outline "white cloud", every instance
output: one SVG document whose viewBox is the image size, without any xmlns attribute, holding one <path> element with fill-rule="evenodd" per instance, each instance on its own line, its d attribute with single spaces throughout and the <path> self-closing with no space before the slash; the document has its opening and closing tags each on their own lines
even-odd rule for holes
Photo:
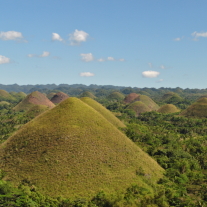
<svg viewBox="0 0 207 207">
<path fill-rule="evenodd" d="M 55 41 L 63 41 L 63 40 L 59 34 L 57 33 L 52 33 L 52 40 Z"/>
<path fill-rule="evenodd" d="M 122 59 L 120 59 L 118 60 L 122 62 L 126 60 L 124 58 L 120 58 Z"/>
<path fill-rule="evenodd" d="M 181 38 L 177 37 L 179 38 L 175 38 L 174 41 L 181 41 Z"/>
<path fill-rule="evenodd" d="M 163 69 L 167 69 L 167 67 L 163 65 L 161 65 L 160 68 Z"/>
<path fill-rule="evenodd" d="M 107 60 L 112 61 L 116 60 L 112 57 L 108 57 Z"/>
<path fill-rule="evenodd" d="M 28 54 L 27 56 L 31 58 L 32 57 L 48 57 L 50 54 L 50 52 L 46 51 L 44 51 L 42 55 L 32 54 Z"/>
<path fill-rule="evenodd" d="M 41 57 L 47 57 L 51 54 L 47 51 L 44 51 L 42 55 L 39 56 Z"/>
<path fill-rule="evenodd" d="M 80 73 L 80 76 L 85 77 L 91 77 L 95 75 L 94 73 L 88 72 L 84 72 Z"/>
<path fill-rule="evenodd" d="M 4 56 L 0 55 L 0 64 L 10 63 L 8 62 L 10 62 L 10 58 L 8 58 Z"/>
<path fill-rule="evenodd" d="M 13 31 L 9 31 L 7 32 L 0 32 L 0 39 L 5 40 L 18 40 L 23 39 L 23 36 L 21 32 Z"/>
<path fill-rule="evenodd" d="M 82 42 L 85 42 L 87 39 L 89 35 L 89 34 L 83 31 L 80 31 L 76 29 L 74 33 L 68 35 L 70 36 L 69 40 L 71 41 L 71 45 L 78 45 Z"/>
<path fill-rule="evenodd" d="M 154 78 L 158 76 L 159 76 L 160 72 L 154 71 L 144 71 L 143 73 L 142 71 L 142 76 L 146 78 Z"/>
<path fill-rule="evenodd" d="M 195 38 L 202 37 L 207 37 L 207 32 L 203 32 L 199 33 L 195 31 L 195 33 L 194 31 L 191 35 L 195 37 Z"/>
<path fill-rule="evenodd" d="M 106 60 L 102 58 L 101 58 L 96 61 L 103 62 Z"/>
<path fill-rule="evenodd" d="M 94 60 L 94 58 L 92 54 L 93 53 L 88 53 L 86 54 L 80 54 L 81 57 L 82 55 L 82 60 L 86 62 L 89 62 Z"/>
</svg>

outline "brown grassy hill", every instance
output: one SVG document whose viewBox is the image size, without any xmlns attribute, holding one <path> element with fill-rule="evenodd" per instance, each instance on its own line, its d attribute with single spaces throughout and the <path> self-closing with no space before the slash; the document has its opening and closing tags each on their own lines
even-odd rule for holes
<svg viewBox="0 0 207 207">
<path fill-rule="evenodd" d="M 57 104 L 63 101 L 68 98 L 70 97 L 66 94 L 62 92 L 60 92 L 56 93 L 51 99 L 51 102 L 55 104 Z"/>
<path fill-rule="evenodd" d="M 18 105 L 13 108 L 16 111 L 24 110 L 26 111 L 33 107 L 33 106 L 38 105 L 44 105 L 50 108 L 54 107 L 54 105 L 46 96 L 41 93 L 37 91 L 36 91 L 26 96 L 26 98 L 21 101 Z"/>
<path fill-rule="evenodd" d="M 125 97 L 122 93 L 118 92 L 112 92 L 107 98 L 111 100 L 124 100 Z"/>
<path fill-rule="evenodd" d="M 127 109 L 131 109 L 136 112 L 136 116 L 137 116 L 141 113 L 149 111 L 151 111 L 151 110 L 147 105 L 140 101 L 136 101 L 130 104 L 129 105 L 127 108 Z"/>
<path fill-rule="evenodd" d="M 162 113 L 175 113 L 180 111 L 175 105 L 171 104 L 167 104 L 165 105 L 164 105 L 157 110 L 157 112 Z"/>
<path fill-rule="evenodd" d="M 124 123 L 119 120 L 119 119 L 114 116 L 112 112 L 111 112 L 103 106 L 96 101 L 92 99 L 87 97 L 83 97 L 82 99 L 81 97 L 81 101 L 82 101 L 87 104 L 93 108 L 98 112 L 111 123 L 117 127 L 125 127 Z"/>
<path fill-rule="evenodd" d="M 197 101 L 191 105 L 185 110 L 181 113 L 181 115 L 189 117 L 203 117 L 207 118 L 207 98 L 203 97 L 205 98 L 201 98 Z"/>
<path fill-rule="evenodd" d="M 155 110 L 159 109 L 159 106 L 149 97 L 145 95 L 140 95 L 140 96 L 134 99 L 134 101 L 141 101 L 142 102 L 148 107 L 152 110 Z"/>
<path fill-rule="evenodd" d="M 140 96 L 140 95 L 135 93 L 131 93 L 125 97 L 124 102 L 124 103 L 129 104 L 130 103 Z"/>
<path fill-rule="evenodd" d="M 12 95 L 7 92 L 8 91 L 2 90 L 0 88 L 0 101 L 11 101 L 16 99 L 12 96 Z"/>
<path fill-rule="evenodd" d="M 92 99 L 95 99 L 97 97 L 95 95 L 88 91 L 83 92 L 81 95 L 80 93 L 80 97 L 88 97 Z"/>
<path fill-rule="evenodd" d="M 163 169 L 151 158 L 114 126 L 95 110 L 77 98 L 68 98 L 52 109 L 40 115 L 25 125 L 15 134 L 0 146 L 0 169 L 6 172 L 5 180 L 10 180 L 13 184 L 17 185 L 23 181 L 36 186 L 39 191 L 50 196 L 77 197 L 83 196 L 88 198 L 101 190 L 110 193 L 126 189 L 130 185 L 136 183 L 140 186 L 150 189 L 152 184 L 162 176 Z M 138 176 L 141 168 L 146 176 Z"/>
</svg>

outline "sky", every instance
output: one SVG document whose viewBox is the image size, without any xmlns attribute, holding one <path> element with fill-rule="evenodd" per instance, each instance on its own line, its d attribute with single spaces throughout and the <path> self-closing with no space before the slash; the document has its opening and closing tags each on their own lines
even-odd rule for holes
<svg viewBox="0 0 207 207">
<path fill-rule="evenodd" d="M 201 88 L 207 88 L 207 23 L 206 18 L 207 0 L 201 0 L 77 0 L 0 0 L 0 84 L 17 84 L 21 85 L 32 84 L 86 84 L 109 85 L 139 87 L 151 87 L 158 88 L 162 87 Z"/>
</svg>

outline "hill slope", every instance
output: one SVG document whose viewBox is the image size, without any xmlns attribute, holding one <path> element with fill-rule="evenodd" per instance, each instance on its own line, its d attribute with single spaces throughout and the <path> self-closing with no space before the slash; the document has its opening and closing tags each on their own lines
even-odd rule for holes
<svg viewBox="0 0 207 207">
<path fill-rule="evenodd" d="M 149 111 L 151 111 L 151 110 L 147 105 L 140 101 L 136 101 L 130 104 L 129 105 L 127 108 L 128 109 L 133 109 L 131 110 L 135 111 L 137 117 L 140 113 L 141 113 Z"/>
<path fill-rule="evenodd" d="M 151 98 L 145 95 L 141 95 L 139 96 L 133 100 L 136 101 L 141 101 L 142 102 L 148 107 L 152 110 L 157 110 L 159 107 Z"/>
<path fill-rule="evenodd" d="M 77 98 L 69 98 L 50 110 L 40 115 L 25 125 L 15 134 L 0 146 L 0 168 L 6 172 L 6 179 L 17 185 L 22 182 L 26 182 L 36 186 L 40 192 L 53 196 L 73 197 L 78 196 L 90 196 L 101 190 L 108 192 L 121 191 L 125 189 L 134 182 L 143 187 L 150 188 L 144 181 L 144 177 L 138 175 L 139 169 L 143 170 L 146 176 L 150 176 L 150 182 L 151 184 L 162 176 L 163 169 L 160 166 L 114 126 L 110 123 L 98 112 Z"/>
<path fill-rule="evenodd" d="M 181 115 L 189 117 L 203 117 L 207 118 L 207 98 L 203 97 L 204 98 L 201 98 L 197 101 L 191 105 L 185 110 L 181 113 Z"/>
<path fill-rule="evenodd" d="M 33 107 L 33 106 L 38 105 L 43 105 L 49 107 L 47 108 L 51 108 L 55 106 L 46 96 L 41 93 L 37 91 L 36 91 L 26 96 L 26 98 L 21 101 L 18 105 L 13 108 L 16 111 L 24 110 L 26 111 Z"/>
<path fill-rule="evenodd" d="M 126 104 L 128 104 L 132 102 L 141 95 L 135 93 L 131 93 L 125 97 L 124 102 Z"/>
<path fill-rule="evenodd" d="M 68 98 L 70 97 L 66 94 L 62 92 L 60 92 L 56 93 L 51 99 L 51 102 L 55 104 L 57 104 L 63 101 Z"/>
<path fill-rule="evenodd" d="M 98 112 L 111 123 L 117 127 L 125 127 L 125 125 L 117 118 L 108 110 L 103 106 L 96 101 L 92 99 L 87 97 L 84 97 L 80 99 L 82 101 L 93 108 L 94 109 Z"/>
<path fill-rule="evenodd" d="M 157 112 L 162 113 L 175 113 L 180 111 L 175 105 L 171 104 L 167 104 L 165 105 L 164 105 L 157 110 Z"/>
</svg>

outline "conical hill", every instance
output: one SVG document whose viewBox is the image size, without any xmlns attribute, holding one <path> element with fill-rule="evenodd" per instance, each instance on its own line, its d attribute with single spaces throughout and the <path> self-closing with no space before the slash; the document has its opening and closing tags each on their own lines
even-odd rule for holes
<svg viewBox="0 0 207 207">
<path fill-rule="evenodd" d="M 111 100 L 124 100 L 125 97 L 122 93 L 118 92 L 112 92 L 107 98 Z"/>
<path fill-rule="evenodd" d="M 134 99 L 134 101 L 141 101 L 142 102 L 152 110 L 156 110 L 159 109 L 159 106 L 149 97 L 145 95 L 140 95 L 140 96 Z"/>
<path fill-rule="evenodd" d="M 171 92 L 167 92 L 169 93 L 164 94 L 162 98 L 162 101 L 170 104 L 171 102 L 172 104 L 175 103 L 179 102 L 183 100 L 183 98 L 181 98 L 177 93 Z"/>
<path fill-rule="evenodd" d="M 55 104 L 57 104 L 63 101 L 68 98 L 70 97 L 66 94 L 62 92 L 60 92 L 56 93 L 51 99 L 51 102 Z"/>
<path fill-rule="evenodd" d="M 97 97 L 95 95 L 88 91 L 84 91 L 84 92 L 80 94 L 80 97 L 88 97 L 92 99 L 95 99 Z"/>
<path fill-rule="evenodd" d="M 4 143 L 0 147 L 0 169 L 6 172 L 5 180 L 10 180 L 13 184 L 17 185 L 22 182 L 26 182 L 35 186 L 42 193 L 54 197 L 60 196 L 65 197 L 89 197 L 102 190 L 109 193 L 125 190 L 130 185 L 136 183 L 140 186 L 151 189 L 149 185 L 145 183 L 145 176 L 139 176 L 139 169 L 150 178 L 150 185 L 162 176 L 163 169 L 151 158 L 114 126 L 109 122 L 97 111 L 77 98 L 68 98 L 52 109 L 40 115 L 25 125 Z"/>
<path fill-rule="evenodd" d="M 2 90 L 0 88 L 0 101 L 11 101 L 16 99 L 12 96 L 12 95 L 7 92 L 8 91 Z"/>
<path fill-rule="evenodd" d="M 167 104 L 162 106 L 157 110 L 157 112 L 162 113 L 175 113 L 180 111 L 175 105 L 171 104 Z"/>
<path fill-rule="evenodd" d="M 137 117 L 140 113 L 151 111 L 151 110 L 147 105 L 140 101 L 136 101 L 130 104 L 129 105 L 127 108 L 128 109 L 133 109 L 131 110 L 135 111 Z"/>
<path fill-rule="evenodd" d="M 113 112 L 111 112 L 99 103 L 96 101 L 92 99 L 87 97 L 84 97 L 80 99 L 82 100 L 82 101 L 87 104 L 93 108 L 103 116 L 111 123 L 117 127 L 126 127 L 123 122 L 122 122 L 116 117 L 111 113 Z"/>
<path fill-rule="evenodd" d="M 203 97 L 204 98 L 201 98 L 197 101 L 191 105 L 181 113 L 181 115 L 189 117 L 203 117 L 207 118 L 207 98 Z"/>
<path fill-rule="evenodd" d="M 37 91 L 36 91 L 34 92 L 33 92 L 25 97 L 18 105 L 13 108 L 16 111 L 24 110 L 26 111 L 32 108 L 33 106 L 38 105 L 43 105 L 49 107 L 47 108 L 51 108 L 55 106 L 46 96 L 41 93 Z"/>
<path fill-rule="evenodd" d="M 124 102 L 124 103 L 128 104 L 132 102 L 141 95 L 135 93 L 131 93 L 125 97 Z"/>
</svg>

